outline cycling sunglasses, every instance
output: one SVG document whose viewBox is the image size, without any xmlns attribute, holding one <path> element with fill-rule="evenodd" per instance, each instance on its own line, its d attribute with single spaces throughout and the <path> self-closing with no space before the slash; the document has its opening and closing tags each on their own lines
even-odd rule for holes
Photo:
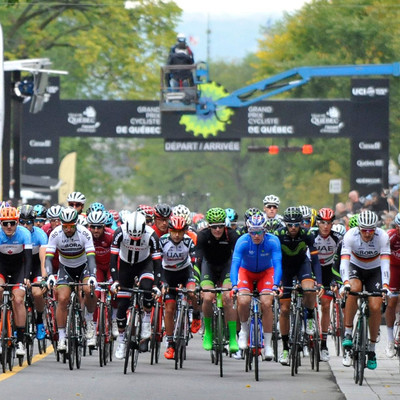
<svg viewBox="0 0 400 400">
<path fill-rule="evenodd" d="M 286 223 L 286 226 L 290 228 L 295 227 L 300 227 L 300 222 L 295 222 L 297 223 Z"/>
<path fill-rule="evenodd" d="M 226 226 L 223 224 L 213 224 L 209 226 L 211 227 L 210 228 L 214 230 L 220 228 L 218 229 L 222 229 Z"/>
<path fill-rule="evenodd" d="M 73 202 L 69 202 L 68 205 L 72 207 L 79 207 L 83 206 L 83 203 Z"/>
<path fill-rule="evenodd" d="M 2 226 L 7 227 L 9 225 L 11 226 L 15 226 L 17 223 L 17 221 L 13 220 L 11 221 L 2 221 Z"/>
<path fill-rule="evenodd" d="M 20 219 L 19 221 L 21 225 L 31 225 L 33 224 L 33 220 Z"/>
<path fill-rule="evenodd" d="M 249 233 L 251 236 L 262 235 L 264 234 L 264 231 L 262 230 L 258 230 L 260 231 L 249 231 Z"/>
</svg>

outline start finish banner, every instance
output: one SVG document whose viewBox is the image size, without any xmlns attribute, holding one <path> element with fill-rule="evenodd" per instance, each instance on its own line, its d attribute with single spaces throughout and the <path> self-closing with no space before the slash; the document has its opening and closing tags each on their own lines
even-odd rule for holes
<svg viewBox="0 0 400 400">
<path fill-rule="evenodd" d="M 389 83 L 387 79 L 352 79 L 351 98 L 342 100 L 324 100 L 318 99 L 296 100 L 279 100 L 263 101 L 247 107 L 231 109 L 224 108 L 208 115 L 186 114 L 167 112 L 161 113 L 158 101 L 61 100 L 58 95 L 60 90 L 58 78 L 51 78 L 49 89 L 51 93 L 50 101 L 46 103 L 43 111 L 36 114 L 29 114 L 29 105 L 24 106 L 22 129 L 22 174 L 57 178 L 59 161 L 58 156 L 59 137 L 76 137 L 165 138 L 165 150 L 170 152 L 183 151 L 240 151 L 240 138 L 284 137 L 288 139 L 294 137 L 319 138 L 348 137 L 351 142 L 351 187 L 364 195 L 388 186 L 389 132 Z"/>
</svg>

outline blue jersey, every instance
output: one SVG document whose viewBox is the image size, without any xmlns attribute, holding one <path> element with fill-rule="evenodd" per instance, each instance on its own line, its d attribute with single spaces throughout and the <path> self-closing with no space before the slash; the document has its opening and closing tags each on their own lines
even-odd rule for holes
<svg viewBox="0 0 400 400">
<path fill-rule="evenodd" d="M 32 243 L 30 231 L 24 227 L 18 225 L 16 230 L 14 234 L 10 237 L 7 236 L 1 228 L 0 233 L 0 254 L 3 256 L 20 254 L 22 255 L 24 249 L 32 249 Z"/>
<path fill-rule="evenodd" d="M 34 255 L 39 253 L 39 247 L 47 245 L 48 241 L 48 238 L 46 234 L 41 228 L 34 226 L 32 231 L 30 231 L 31 235 L 32 249 L 32 254 Z"/>
<path fill-rule="evenodd" d="M 237 241 L 233 252 L 230 276 L 232 282 L 232 286 L 237 286 L 239 267 L 255 273 L 264 271 L 270 268 L 274 268 L 274 284 L 279 286 L 282 275 L 282 256 L 280 242 L 277 237 L 269 233 L 265 233 L 263 241 L 257 245 L 253 243 L 251 236 L 248 233 L 241 236 Z"/>
</svg>

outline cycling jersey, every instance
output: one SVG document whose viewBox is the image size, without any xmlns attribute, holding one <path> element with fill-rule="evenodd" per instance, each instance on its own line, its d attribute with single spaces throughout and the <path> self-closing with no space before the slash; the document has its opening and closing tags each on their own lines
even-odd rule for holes
<svg viewBox="0 0 400 400">
<path fill-rule="evenodd" d="M 237 233 L 233 229 L 226 227 L 220 239 L 216 239 L 211 232 L 211 228 L 206 228 L 198 232 L 196 250 L 196 257 L 198 261 L 197 265 L 201 265 L 203 258 L 207 260 L 209 264 L 216 265 L 220 265 L 224 264 L 230 259 L 238 237 Z"/>
<path fill-rule="evenodd" d="M 360 231 L 358 227 L 349 229 L 344 236 L 341 253 L 340 273 L 344 282 L 349 280 L 350 263 L 362 269 L 372 269 L 380 267 L 381 271 L 382 284 L 388 284 L 390 275 L 389 266 L 389 261 L 391 252 L 389 238 L 388 234 L 382 228 L 376 228 L 375 232 L 371 240 L 367 242 L 362 240 Z"/>
<path fill-rule="evenodd" d="M 391 291 L 400 291 L 400 237 L 397 232 L 397 229 L 391 229 L 387 231 L 389 238 L 391 251 L 390 260 L 390 281 L 389 286 Z"/>
<path fill-rule="evenodd" d="M 50 275 L 52 272 L 52 265 L 51 260 L 57 249 L 59 252 L 60 263 L 69 268 L 76 268 L 81 266 L 88 261 L 88 256 L 95 256 L 95 250 L 91 232 L 86 228 L 81 225 L 76 225 L 75 233 L 70 237 L 66 236 L 62 229 L 62 225 L 60 225 L 51 232 L 46 250 L 46 270 Z M 91 273 L 95 273 L 95 271 L 91 271 Z"/>
<path fill-rule="evenodd" d="M 280 243 L 278 238 L 272 234 L 266 233 L 262 242 L 257 245 L 253 243 L 250 234 L 246 234 L 240 237 L 237 241 L 232 258 L 230 277 L 233 286 L 237 286 L 238 280 L 239 268 L 242 268 L 252 272 L 258 273 L 270 268 L 274 268 L 274 284 L 279 286 L 282 275 L 282 256 Z"/>
<path fill-rule="evenodd" d="M 163 269 L 168 270 L 175 271 L 184 269 L 190 266 L 191 267 L 195 260 L 195 249 L 194 244 L 191 238 L 186 234 L 184 236 L 180 243 L 176 244 L 172 241 L 170 235 L 166 234 L 160 238 L 160 245 L 162 253 L 162 265 Z"/>
<path fill-rule="evenodd" d="M 309 252 L 311 259 L 311 266 L 317 283 L 322 283 L 322 279 L 321 266 L 318 257 L 318 250 L 314 245 L 315 237 L 312 232 L 305 228 L 301 228 L 295 238 L 291 237 L 288 232 L 287 227 L 273 232 L 281 242 L 282 256 L 283 276 L 286 269 L 292 269 L 302 266 L 308 258 L 307 253 Z"/>
<path fill-rule="evenodd" d="M 148 259 L 152 259 L 154 267 L 154 283 L 158 284 L 161 274 L 161 252 L 159 243 L 159 239 L 154 230 L 149 226 L 145 225 L 145 230 L 139 240 L 133 240 L 127 232 L 124 223 L 114 233 L 114 237 L 111 246 L 111 273 L 114 281 L 118 280 L 117 278 L 118 272 L 117 267 L 118 257 L 127 264 L 132 265 L 144 263 Z"/>
<path fill-rule="evenodd" d="M 105 270 L 109 270 L 110 266 L 111 249 L 111 245 L 113 241 L 114 236 L 112 231 L 105 229 L 103 234 L 97 239 L 93 238 L 93 242 L 95 249 L 95 257 L 96 261 L 97 269 Z"/>
<path fill-rule="evenodd" d="M 30 230 L 31 235 L 32 245 L 32 278 L 36 281 L 42 276 L 41 263 L 39 255 L 39 251 L 41 246 L 46 246 L 48 242 L 48 238 L 45 232 L 39 227 L 33 226 L 31 232 Z"/>
<path fill-rule="evenodd" d="M 1 267 L 5 267 L 6 269 L 1 268 L 0 275 L 6 275 L 17 270 L 23 270 L 21 277 L 29 278 L 32 266 L 32 248 L 31 235 L 28 229 L 19 225 L 18 225 L 14 234 L 10 237 L 6 235 L 4 231 L 0 228 L 0 263 Z M 19 284 L 23 282 L 15 282 Z"/>
</svg>

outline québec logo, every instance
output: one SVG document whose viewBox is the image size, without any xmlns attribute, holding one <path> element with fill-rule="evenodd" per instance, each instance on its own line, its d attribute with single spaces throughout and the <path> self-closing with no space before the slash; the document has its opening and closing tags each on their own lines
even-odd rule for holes
<svg viewBox="0 0 400 400">
<path fill-rule="evenodd" d="M 89 106 L 81 113 L 68 113 L 68 123 L 75 125 L 79 125 L 76 132 L 83 133 L 95 133 L 97 128 L 102 124 L 97 121 L 97 113 L 94 107 Z"/>
<path fill-rule="evenodd" d="M 340 130 L 346 125 L 341 120 L 341 112 L 337 107 L 331 106 L 326 113 L 322 114 L 312 113 L 311 116 L 311 123 L 316 126 L 321 127 L 320 131 L 321 133 L 336 134 L 340 133 Z"/>
</svg>

